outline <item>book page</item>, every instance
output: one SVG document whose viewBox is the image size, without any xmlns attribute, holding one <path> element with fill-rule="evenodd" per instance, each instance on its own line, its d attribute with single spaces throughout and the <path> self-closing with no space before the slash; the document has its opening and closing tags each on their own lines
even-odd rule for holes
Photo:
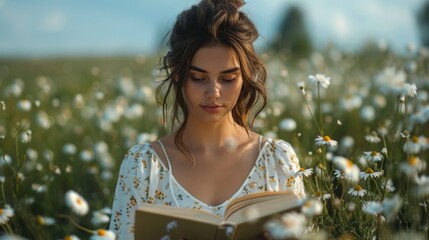
<svg viewBox="0 0 429 240">
<path fill-rule="evenodd" d="M 239 198 L 231 202 L 227 208 L 225 214 L 225 220 L 228 222 L 232 222 L 238 224 L 243 222 L 250 221 L 279 212 L 284 212 L 290 209 L 298 207 L 300 203 L 299 199 L 293 192 L 287 191 L 281 192 L 267 192 L 260 194 L 256 194 L 248 195 L 242 198 Z"/>
<path fill-rule="evenodd" d="M 155 213 L 161 215 L 170 216 L 176 218 L 194 220 L 198 221 L 217 225 L 223 220 L 216 215 L 206 211 L 194 209 L 174 207 L 175 206 L 167 206 L 161 205 L 147 204 L 143 203 L 141 207 L 137 209 L 137 213 L 142 212 Z"/>
</svg>

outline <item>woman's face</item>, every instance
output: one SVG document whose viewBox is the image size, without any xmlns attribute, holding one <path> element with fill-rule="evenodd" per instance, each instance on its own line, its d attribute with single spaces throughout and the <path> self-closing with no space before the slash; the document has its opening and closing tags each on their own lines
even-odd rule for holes
<svg viewBox="0 0 429 240">
<path fill-rule="evenodd" d="M 218 122 L 224 120 L 232 120 L 232 116 L 231 111 L 235 105 L 239 96 L 243 82 L 239 61 L 234 50 L 224 45 L 216 43 L 212 43 L 204 46 L 197 51 L 192 60 L 190 65 L 189 74 L 185 82 L 183 90 L 184 98 L 188 108 L 189 116 L 189 120 L 197 120 L 207 122 Z"/>
</svg>

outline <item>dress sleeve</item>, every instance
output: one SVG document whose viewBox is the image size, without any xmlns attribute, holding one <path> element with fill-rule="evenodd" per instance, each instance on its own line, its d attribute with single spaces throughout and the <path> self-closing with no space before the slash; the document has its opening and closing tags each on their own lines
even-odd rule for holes
<svg viewBox="0 0 429 240">
<path fill-rule="evenodd" d="M 146 202 L 149 185 L 149 165 L 151 161 L 149 151 L 149 144 L 137 145 L 131 148 L 125 156 L 121 164 L 114 197 L 113 201 L 112 214 L 110 225 L 110 230 L 114 231 L 117 239 L 134 239 L 134 217 L 136 208 L 141 205 L 142 202 Z"/>
<path fill-rule="evenodd" d="M 301 176 L 296 176 L 296 172 L 300 171 L 300 165 L 299 160 L 292 146 L 287 142 L 283 140 L 275 140 L 273 149 L 276 162 L 276 170 L 278 178 L 280 190 L 293 190 L 298 197 L 302 198 L 306 197 L 303 180 Z"/>
</svg>

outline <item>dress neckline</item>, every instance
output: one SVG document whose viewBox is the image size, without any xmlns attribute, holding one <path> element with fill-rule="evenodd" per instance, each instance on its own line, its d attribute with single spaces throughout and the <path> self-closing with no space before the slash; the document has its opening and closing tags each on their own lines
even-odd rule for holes
<svg viewBox="0 0 429 240">
<path fill-rule="evenodd" d="M 188 192 L 186 188 L 182 186 L 178 180 L 174 176 L 170 168 L 166 166 L 157 153 L 150 144 L 148 144 L 152 153 L 156 156 L 156 160 L 161 164 L 163 168 L 167 169 L 169 176 L 174 183 L 185 193 L 195 201 L 206 207 L 211 208 L 220 208 L 225 206 L 230 200 L 234 198 L 241 193 L 245 185 L 247 185 L 251 175 L 254 172 L 258 162 L 259 162 L 267 146 L 273 139 L 267 138 L 267 141 L 265 141 L 260 149 L 257 157 L 254 162 L 253 166 L 247 175 L 245 179 L 241 185 L 234 194 L 233 194 L 220 204 L 215 205 L 211 205 L 204 202 L 199 199 L 189 192 Z M 171 166 L 169 158 L 161 141 L 158 140 L 165 155 L 168 164 Z M 175 198 L 175 194 L 171 197 Z M 262 135 L 261 138 L 262 140 Z"/>
</svg>

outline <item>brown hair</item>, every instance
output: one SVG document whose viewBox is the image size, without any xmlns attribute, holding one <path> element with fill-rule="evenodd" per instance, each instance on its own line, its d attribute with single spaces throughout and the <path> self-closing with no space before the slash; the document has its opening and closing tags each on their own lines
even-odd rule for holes
<svg viewBox="0 0 429 240">
<path fill-rule="evenodd" d="M 182 92 L 183 85 L 187 78 L 191 61 L 195 53 L 203 46 L 211 42 L 216 42 L 232 48 L 236 53 L 239 60 L 243 79 L 243 85 L 235 107 L 231 110 L 234 121 L 248 131 L 253 125 L 255 119 L 265 106 L 267 99 L 265 86 L 266 76 L 266 69 L 256 54 L 253 44 L 259 35 L 252 21 L 239 9 L 245 3 L 241 0 L 203 0 L 199 3 L 179 14 L 173 27 L 169 34 L 168 44 L 170 49 L 162 59 L 162 65 L 161 70 L 165 71 L 166 77 L 160 83 L 156 91 L 157 100 L 163 110 L 163 127 L 167 118 L 169 109 L 169 100 L 173 100 L 171 111 L 171 128 L 173 129 L 176 123 L 180 123 L 175 138 L 175 143 L 182 152 L 187 151 L 182 139 L 184 129 L 187 121 L 188 111 Z M 255 107 L 257 108 L 249 122 L 250 110 Z"/>
</svg>

